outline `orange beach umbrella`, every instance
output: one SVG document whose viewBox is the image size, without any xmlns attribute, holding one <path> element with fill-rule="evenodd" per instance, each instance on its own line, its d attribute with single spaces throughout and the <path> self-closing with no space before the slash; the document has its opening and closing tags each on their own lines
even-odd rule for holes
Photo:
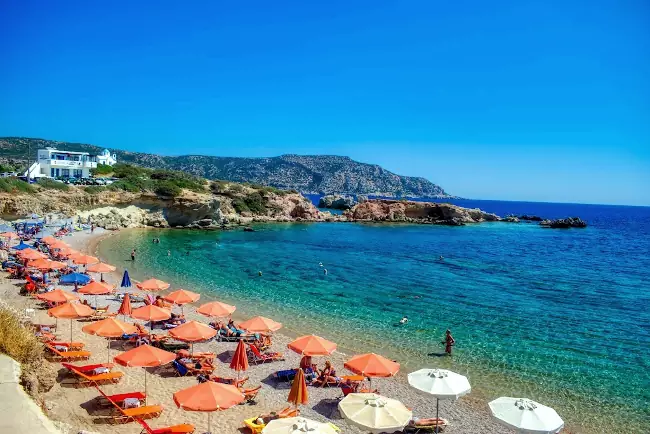
<svg viewBox="0 0 650 434">
<path fill-rule="evenodd" d="M 84 317 L 92 316 L 94 314 L 94 310 L 88 306 L 77 302 L 67 302 L 48 310 L 48 314 L 53 317 L 70 319 L 70 342 L 72 342 L 73 332 L 73 324 L 72 320 Z"/>
<path fill-rule="evenodd" d="M 12 232 L 4 232 L 0 234 L 0 237 L 11 239 L 16 239 L 20 237 L 16 234 L 17 233 Z"/>
<path fill-rule="evenodd" d="M 65 268 L 67 266 L 63 262 L 48 260 L 50 259 L 39 258 L 41 259 L 35 259 L 28 262 L 26 266 L 36 268 L 42 270 L 53 270 Z"/>
<path fill-rule="evenodd" d="M 93 264 L 99 262 L 98 258 L 92 256 L 86 255 L 78 255 L 80 256 L 76 256 L 73 260 L 74 263 L 78 265 L 86 265 Z"/>
<path fill-rule="evenodd" d="M 56 240 L 58 239 L 54 237 L 50 235 L 51 236 L 46 236 L 41 239 L 41 241 L 49 245 L 54 242 L 59 240 Z M 2 235 L 1 233 L 0 236 Z"/>
<path fill-rule="evenodd" d="M 99 262 L 88 266 L 85 270 L 89 272 L 100 273 L 100 279 L 103 283 L 103 274 L 106 273 L 112 272 L 116 270 L 116 267 L 105 263 Z"/>
<path fill-rule="evenodd" d="M 217 332 L 216 330 L 202 323 L 195 321 L 189 321 L 170 330 L 168 334 L 180 341 L 189 342 L 199 342 L 204 341 L 216 336 Z"/>
<path fill-rule="evenodd" d="M 189 321 L 170 330 L 169 335 L 178 340 L 186 342 L 190 342 L 192 346 L 191 351 L 193 354 L 193 343 L 207 340 L 212 338 L 218 334 L 216 330 L 202 323 L 195 321 Z"/>
<path fill-rule="evenodd" d="M 64 248 L 59 249 L 58 254 L 60 256 L 70 258 L 70 256 L 72 256 L 76 254 L 79 254 L 79 252 L 73 249 L 68 247 L 64 247 Z"/>
<path fill-rule="evenodd" d="M 197 312 L 205 316 L 212 317 L 225 317 L 231 315 L 236 309 L 236 307 L 231 305 L 216 301 L 201 305 L 197 310 Z"/>
<path fill-rule="evenodd" d="M 297 408 L 300 403 L 304 405 L 308 403 L 308 394 L 306 382 L 303 370 L 299 368 L 295 377 L 293 381 L 291 389 L 289 393 L 287 402 L 294 404 Z"/>
<path fill-rule="evenodd" d="M 118 310 L 118 314 L 124 315 L 125 316 L 129 316 L 132 314 L 132 310 L 131 306 L 130 297 L 129 293 L 125 293 L 121 304 L 119 309 Z"/>
<path fill-rule="evenodd" d="M 60 240 L 56 240 L 56 239 L 50 243 L 48 243 L 48 246 L 52 249 L 58 249 L 69 248 L 69 245 L 66 243 Z"/>
<path fill-rule="evenodd" d="M 20 258 L 30 260 L 47 258 L 47 255 L 44 254 L 36 250 L 29 248 L 19 251 L 18 255 Z"/>
<path fill-rule="evenodd" d="M 126 367 L 143 367 L 143 368 L 160 366 L 171 362 L 176 359 L 176 354 L 159 349 L 146 344 L 145 344 L 114 357 L 114 361 L 119 364 Z M 145 397 L 147 394 L 146 368 L 145 371 Z"/>
<path fill-rule="evenodd" d="M 93 281 L 79 288 L 78 292 L 82 294 L 93 295 L 103 295 L 112 293 L 113 289 L 110 285 L 95 281 Z"/>
<path fill-rule="evenodd" d="M 271 319 L 259 316 L 258 316 L 238 324 L 239 328 L 246 330 L 252 333 L 266 333 L 273 332 L 279 330 L 282 326 L 282 324 L 274 321 Z"/>
<path fill-rule="evenodd" d="M 87 271 L 92 272 L 101 273 L 105 273 L 112 272 L 116 270 L 116 267 L 105 263 L 99 262 L 88 266 Z"/>
<path fill-rule="evenodd" d="M 248 359 L 244 342 L 240 339 L 232 359 L 230 364 L 230 368 L 236 371 L 239 379 L 239 374 L 241 371 L 245 371 L 249 368 Z"/>
<path fill-rule="evenodd" d="M 189 291 L 184 289 L 180 289 L 170 293 L 162 298 L 165 300 L 180 306 L 191 303 L 195 302 L 200 299 L 200 294 Z"/>
<path fill-rule="evenodd" d="M 335 351 L 337 346 L 336 344 L 316 335 L 305 335 L 289 343 L 288 348 L 302 355 L 313 356 L 319 356 L 328 355 Z"/>
<path fill-rule="evenodd" d="M 65 303 L 70 301 L 79 300 L 79 297 L 67 291 L 59 289 L 55 289 L 55 290 L 41 294 L 35 295 L 38 299 L 55 303 Z"/>
<path fill-rule="evenodd" d="M 171 318 L 171 311 L 154 305 L 146 305 L 139 308 L 132 310 L 131 315 L 132 318 L 138 319 L 150 322 L 150 326 L 151 332 L 153 329 L 153 321 L 162 321 Z"/>
<path fill-rule="evenodd" d="M 89 295 L 95 295 L 95 307 L 97 307 L 97 295 L 104 295 L 109 294 L 113 292 L 113 288 L 106 284 L 95 281 L 89 283 L 78 289 L 78 293 Z"/>
<path fill-rule="evenodd" d="M 136 284 L 137 288 L 142 290 L 153 291 L 165 290 L 169 288 L 170 284 L 163 281 L 156 279 L 152 278 Z"/>
<path fill-rule="evenodd" d="M 352 358 L 343 364 L 345 368 L 357 374 L 371 378 L 376 377 L 391 377 L 397 374 L 400 368 L 400 364 L 375 353 L 369 353 L 352 357 Z"/>
<path fill-rule="evenodd" d="M 174 401 L 178 407 L 188 411 L 195 411 L 208 412 L 208 432 L 210 432 L 210 418 L 211 412 L 225 410 L 238 404 L 244 401 L 244 395 L 236 386 L 209 381 L 203 383 L 181 390 L 173 394 Z"/>
<path fill-rule="evenodd" d="M 82 327 L 82 331 L 89 334 L 105 337 L 107 338 L 108 346 L 108 360 L 110 360 L 110 338 L 115 338 L 123 336 L 125 334 L 133 334 L 137 332 L 137 328 L 132 324 L 126 323 L 113 318 L 106 318 L 106 319 L 98 321 Z"/>
</svg>

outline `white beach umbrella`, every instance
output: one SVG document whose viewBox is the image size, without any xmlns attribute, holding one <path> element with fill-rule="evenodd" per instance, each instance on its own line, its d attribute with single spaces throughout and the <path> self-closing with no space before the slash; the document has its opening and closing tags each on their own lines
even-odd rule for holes
<svg viewBox="0 0 650 434">
<path fill-rule="evenodd" d="M 554 434 L 559 432 L 564 426 L 564 422 L 554 409 L 525 398 L 501 397 L 488 403 L 492 414 L 498 421 L 507 426 L 515 429 L 518 433 L 527 434 Z"/>
<path fill-rule="evenodd" d="M 468 380 L 465 376 L 443 369 L 422 369 L 408 374 L 408 381 L 410 385 L 419 390 L 436 397 L 436 419 L 438 419 L 439 413 L 439 399 L 457 399 L 471 391 L 471 387 Z M 436 432 L 439 427 L 436 426 Z"/>
<path fill-rule="evenodd" d="M 400 431 L 408 424 L 412 417 L 412 412 L 399 401 L 372 393 L 351 393 L 339 402 L 339 409 L 342 416 L 356 425 L 372 433 L 376 433 Z"/>
<path fill-rule="evenodd" d="M 329 424 L 322 423 L 301 417 L 294 417 L 290 418 L 286 418 L 276 419 L 269 422 L 262 431 L 262 434 L 300 434 L 304 433 L 317 434 L 337 434 L 336 430 Z"/>
</svg>

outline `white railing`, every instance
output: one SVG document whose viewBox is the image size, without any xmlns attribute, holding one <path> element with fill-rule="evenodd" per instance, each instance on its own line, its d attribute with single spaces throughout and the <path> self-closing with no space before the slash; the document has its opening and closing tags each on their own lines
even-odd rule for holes
<svg viewBox="0 0 650 434">
<path fill-rule="evenodd" d="M 96 168 L 97 166 L 97 162 L 85 161 L 58 160 L 53 159 L 49 161 L 50 166 L 57 167 L 55 166 L 62 167 L 75 167 Z"/>
</svg>

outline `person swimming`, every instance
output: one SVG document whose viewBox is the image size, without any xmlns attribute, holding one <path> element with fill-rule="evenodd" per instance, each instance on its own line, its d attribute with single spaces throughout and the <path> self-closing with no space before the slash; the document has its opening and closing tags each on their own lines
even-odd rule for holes
<svg viewBox="0 0 650 434">
<path fill-rule="evenodd" d="M 398 322 L 403 325 L 408 323 L 408 321 L 409 321 L 407 316 L 405 316 Z"/>
<path fill-rule="evenodd" d="M 444 257 L 441 255 L 440 254 L 439 259 L 440 261 L 444 261 Z"/>
<path fill-rule="evenodd" d="M 324 269 L 324 275 L 327 275 L 328 274 L 328 270 L 326 269 Z"/>
</svg>

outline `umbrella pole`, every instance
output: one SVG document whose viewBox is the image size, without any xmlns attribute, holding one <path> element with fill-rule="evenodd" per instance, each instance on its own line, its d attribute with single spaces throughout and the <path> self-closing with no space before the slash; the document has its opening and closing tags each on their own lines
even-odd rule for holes
<svg viewBox="0 0 650 434">
<path fill-rule="evenodd" d="M 208 412 L 208 433 L 211 434 L 211 412 Z"/>
<path fill-rule="evenodd" d="M 70 319 L 70 343 L 72 343 L 73 331 L 73 321 L 74 320 Z"/>
<path fill-rule="evenodd" d="M 435 432 L 435 433 L 439 433 L 439 400 L 440 399 L 436 398 L 436 420 L 435 425 L 436 423 Z"/>
<path fill-rule="evenodd" d="M 110 338 L 107 338 L 108 343 L 107 348 L 107 362 L 110 362 Z"/>
<path fill-rule="evenodd" d="M 147 375 L 146 367 L 142 369 L 144 369 L 144 374 L 145 392 L 145 405 L 147 405 L 147 396 L 148 398 L 147 391 Z"/>
</svg>

